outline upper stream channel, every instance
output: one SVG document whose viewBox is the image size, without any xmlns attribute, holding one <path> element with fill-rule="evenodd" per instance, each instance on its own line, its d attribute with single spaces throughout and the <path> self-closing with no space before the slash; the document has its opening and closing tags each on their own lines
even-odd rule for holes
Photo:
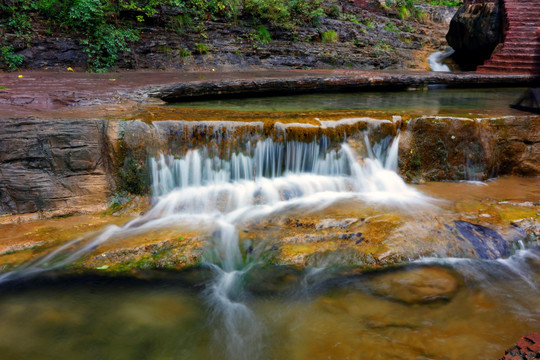
<svg viewBox="0 0 540 360">
<path fill-rule="evenodd" d="M 400 131 L 384 131 L 384 127 L 398 120 L 347 119 L 336 121 L 316 119 L 311 123 L 275 123 L 271 132 L 263 122 L 181 121 L 147 125 L 157 136 L 179 136 L 165 148 L 155 147 L 148 151 L 147 174 L 152 195 L 151 205 L 144 212 L 115 224 L 69 239 L 14 270 L 0 274 L 0 359 L 149 359 L 496 359 L 522 335 L 540 330 L 540 254 L 538 241 L 519 226 L 538 217 L 540 194 L 539 178 L 504 177 L 486 181 L 434 182 L 421 185 L 408 185 L 398 173 L 399 143 L 405 135 Z M 351 95 L 325 95 L 181 104 L 184 114 L 194 107 L 206 109 L 224 108 L 239 111 L 304 111 L 308 102 L 310 111 L 334 110 L 353 109 L 436 111 L 478 109 L 492 112 L 496 104 L 507 103 L 520 91 L 482 91 L 456 105 L 465 95 L 451 90 L 442 101 L 442 92 L 379 95 L 376 100 L 362 99 L 351 100 Z M 115 268 L 114 259 L 129 255 L 129 244 L 144 244 L 166 240 L 168 254 L 161 258 L 159 246 L 149 257 L 158 262 L 173 255 L 189 263 L 187 245 L 201 248 L 199 264 L 179 271 L 144 271 L 131 278 L 125 271 L 119 276 L 101 275 L 100 271 Z M 33 234 L 38 224 L 3 224 L 4 234 Z M 49 228 L 68 226 L 73 219 L 54 219 L 42 222 Z M 94 266 L 95 271 L 76 276 L 80 269 Z M 316 127 L 322 131 L 315 135 L 300 135 Z"/>
</svg>

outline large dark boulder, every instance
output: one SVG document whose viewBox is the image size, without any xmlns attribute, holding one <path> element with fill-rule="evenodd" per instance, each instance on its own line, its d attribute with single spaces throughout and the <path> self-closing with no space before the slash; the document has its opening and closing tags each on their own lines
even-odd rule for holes
<svg viewBox="0 0 540 360">
<path fill-rule="evenodd" d="M 447 42 L 455 51 L 453 57 L 463 70 L 475 70 L 477 66 L 482 64 L 485 60 L 489 59 L 496 46 L 502 41 L 503 31 L 503 10 L 498 0 L 468 1 L 456 12 L 451 21 L 449 30 L 446 36 Z"/>
</svg>

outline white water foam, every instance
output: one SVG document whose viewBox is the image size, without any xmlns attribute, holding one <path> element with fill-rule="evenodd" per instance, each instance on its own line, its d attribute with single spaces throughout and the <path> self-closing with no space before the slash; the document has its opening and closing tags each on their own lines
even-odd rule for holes
<svg viewBox="0 0 540 360">
<path fill-rule="evenodd" d="M 454 52 L 453 48 L 443 52 L 439 51 L 431 54 L 427 59 L 431 71 L 447 72 L 451 71 L 449 67 L 445 64 L 442 63 L 442 61 L 450 56 L 454 53 Z"/>
</svg>

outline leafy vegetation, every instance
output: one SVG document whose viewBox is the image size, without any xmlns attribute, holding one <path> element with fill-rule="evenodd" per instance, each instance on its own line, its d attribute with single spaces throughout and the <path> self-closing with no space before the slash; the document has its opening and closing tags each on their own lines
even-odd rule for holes
<svg viewBox="0 0 540 360">
<path fill-rule="evenodd" d="M 460 6 L 463 4 L 463 0 L 427 0 L 426 2 L 432 5 L 441 6 L 451 6 L 453 7 Z"/>
<path fill-rule="evenodd" d="M 256 40 L 263 44 L 268 43 L 270 43 L 272 41 L 270 32 L 268 30 L 264 25 L 259 25 L 257 28 L 255 36 L 256 36 Z"/>
<path fill-rule="evenodd" d="M 46 24 L 46 28 L 39 30 L 46 35 L 65 34 L 78 40 L 87 56 L 88 70 L 99 72 L 106 71 L 116 66 L 121 57 L 129 53 L 135 41 L 139 41 L 141 32 L 151 27 L 161 26 L 180 35 L 188 33 L 200 35 L 200 42 L 193 45 L 192 53 L 208 54 L 206 27 L 207 21 L 224 20 L 229 24 L 240 25 L 251 29 L 247 38 L 257 43 L 253 46 L 272 42 L 272 32 L 279 28 L 292 30 L 295 34 L 299 27 L 309 23 L 317 24 L 323 16 L 365 25 L 360 31 L 369 32 L 377 27 L 371 18 L 363 18 L 344 9 L 341 2 L 334 0 L 0 0 L 0 68 L 13 70 L 22 65 L 23 57 L 15 52 L 28 44 L 36 32 L 32 27 L 36 21 Z M 396 12 L 401 19 L 411 18 L 421 21 L 423 16 L 416 5 L 420 3 L 428 3 L 437 5 L 454 6 L 461 4 L 462 0 L 385 0 L 386 8 Z M 338 40 L 337 33 L 330 31 L 322 35 L 322 41 L 332 43 Z M 386 29 L 397 33 L 398 29 L 392 23 L 388 23 Z M 181 57 L 190 56 L 189 50 L 181 50 Z M 16 37 L 18 43 L 14 46 L 12 37 L 8 39 L 8 35 Z"/>
<path fill-rule="evenodd" d="M 199 54 L 207 54 L 209 51 L 209 46 L 203 43 L 197 43 L 196 42 L 194 51 Z"/>
<path fill-rule="evenodd" d="M 333 43 L 338 41 L 338 36 L 337 32 L 333 30 L 329 30 L 329 31 L 324 32 L 321 37 L 321 41 L 324 43 Z"/>
<path fill-rule="evenodd" d="M 165 26 L 180 34 L 190 31 L 198 33 L 205 39 L 205 21 L 221 18 L 229 19 L 235 22 L 241 17 L 256 25 L 255 35 L 260 43 L 271 42 L 271 36 L 264 24 L 280 27 L 289 28 L 318 20 L 324 13 L 321 0 L 139 0 L 2 0 L 0 4 L 0 34 L 8 32 L 15 34 L 19 40 L 27 40 L 32 31 L 32 20 L 38 18 L 48 23 L 55 32 L 64 32 L 81 39 L 80 43 L 88 57 L 88 70 L 93 71 L 105 71 L 114 67 L 121 54 L 130 51 L 130 44 L 139 40 L 139 32 L 147 23 L 157 21 L 166 22 Z M 14 54 L 4 35 L 0 40 L 2 51 L 1 65 L 12 69 L 20 66 L 21 58 Z M 194 51 L 203 54 L 209 50 L 205 44 L 196 44 Z M 161 13 L 166 8 L 174 8 L 177 15 L 163 17 Z M 46 32 L 51 33 L 50 27 Z"/>
<path fill-rule="evenodd" d="M 4 67 L 10 70 L 15 70 L 21 66 L 23 62 L 24 58 L 22 55 L 15 55 L 13 52 L 13 47 L 10 45 L 0 46 L 0 68 Z"/>
</svg>

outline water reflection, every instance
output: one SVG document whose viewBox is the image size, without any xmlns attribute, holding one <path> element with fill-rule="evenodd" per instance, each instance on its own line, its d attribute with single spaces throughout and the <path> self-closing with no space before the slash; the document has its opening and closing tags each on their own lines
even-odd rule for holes
<svg viewBox="0 0 540 360">
<path fill-rule="evenodd" d="M 203 101 L 184 102 L 173 106 L 207 109 L 224 109 L 242 111 L 303 111 L 308 110 L 312 111 L 323 110 L 382 110 L 395 111 L 422 110 L 425 115 L 434 115 L 444 112 L 473 109 L 485 109 L 489 111 L 508 111 L 509 104 L 514 102 L 523 92 L 523 88 L 458 89 L 446 89 L 433 87 L 428 90 L 389 92 L 364 92 L 317 94 L 254 98 L 230 99 Z"/>
</svg>

